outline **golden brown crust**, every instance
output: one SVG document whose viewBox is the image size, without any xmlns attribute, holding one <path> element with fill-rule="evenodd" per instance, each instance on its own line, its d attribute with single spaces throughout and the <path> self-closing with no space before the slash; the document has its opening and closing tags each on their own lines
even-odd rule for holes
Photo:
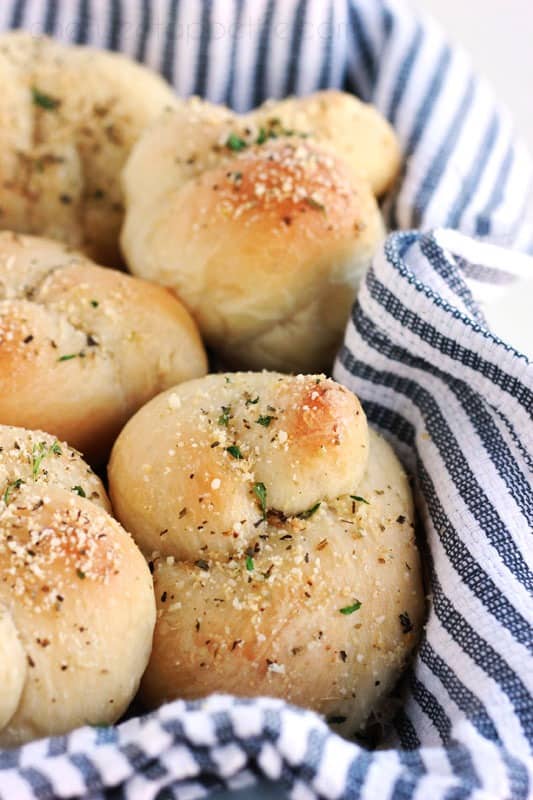
<svg viewBox="0 0 533 800">
<path fill-rule="evenodd" d="M 15 30 L 0 36 L 0 77 L 3 90 L 0 99 L 0 224 L 5 228 L 57 238 L 80 249 L 103 263 L 116 266 L 121 260 L 117 244 L 123 212 L 119 175 L 130 149 L 146 125 L 167 106 L 175 105 L 176 100 L 171 88 L 156 74 L 120 55 L 84 47 L 67 46 L 46 38 Z"/>
<path fill-rule="evenodd" d="M 309 371 L 330 367 L 360 280 L 383 233 L 383 225 L 371 187 L 349 164 L 307 132 L 280 130 L 265 132 L 250 115 L 242 117 L 198 100 L 165 115 L 139 140 L 123 172 L 127 211 L 121 238 L 126 260 L 133 273 L 173 287 L 191 310 L 208 342 L 231 366 Z"/>
<path fill-rule="evenodd" d="M 0 236 L 0 420 L 4 423 L 47 430 L 81 450 L 93 463 L 105 458 L 116 435 L 125 422 L 143 403 L 168 386 L 205 373 L 207 365 L 204 350 L 195 325 L 187 311 L 169 291 L 111 270 L 101 268 L 57 242 L 4 232 Z"/>
<path fill-rule="evenodd" d="M 153 550 L 194 561 L 204 549 L 228 554 L 243 549 L 256 535 L 262 511 L 256 487 L 263 484 L 269 488 L 265 501 L 267 509 L 286 515 L 303 513 L 321 499 L 332 498 L 356 485 L 367 464 L 367 421 L 355 395 L 324 376 L 287 376 L 266 372 L 213 375 L 183 384 L 158 396 L 138 412 L 121 433 L 114 446 L 108 470 L 111 496 L 115 513 L 148 556 Z"/>
<path fill-rule="evenodd" d="M 420 632 L 424 608 L 419 559 L 414 537 L 412 500 L 407 478 L 388 444 L 369 430 L 356 397 L 324 376 L 282 376 L 270 373 L 227 373 L 187 383 L 151 401 L 128 424 L 115 444 L 109 470 L 110 490 L 115 511 L 147 554 L 151 551 L 158 614 L 152 656 L 142 684 L 142 696 L 150 707 L 177 697 L 194 698 L 218 691 L 251 696 L 264 694 L 278 696 L 336 718 L 342 731 L 352 734 L 396 682 Z"/>
<path fill-rule="evenodd" d="M 117 720 L 132 699 L 149 656 L 155 615 L 150 573 L 132 539 L 105 510 L 110 506 L 101 483 L 75 452 L 45 433 L 0 427 L 0 629 L 7 633 L 11 659 L 0 659 L 0 685 L 13 684 L 11 703 L 7 708 L 0 691 L 0 746 L 11 746 L 41 736 L 63 733 L 81 724 L 106 724 Z M 15 684 L 12 677 L 12 658 L 20 661 Z"/>
</svg>

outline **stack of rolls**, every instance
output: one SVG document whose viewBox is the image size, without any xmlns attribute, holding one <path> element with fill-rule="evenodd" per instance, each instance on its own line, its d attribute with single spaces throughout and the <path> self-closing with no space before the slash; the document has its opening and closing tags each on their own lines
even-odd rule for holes
<svg viewBox="0 0 533 800">
<path fill-rule="evenodd" d="M 198 698 L 213 692 L 277 696 L 321 712 L 342 734 L 353 735 L 383 705 L 417 642 L 423 620 L 424 602 L 410 485 L 390 446 L 369 428 L 357 397 L 318 371 L 330 368 L 363 273 L 385 232 L 378 203 L 397 176 L 401 156 L 393 131 L 375 109 L 338 90 L 269 102 L 243 116 L 196 98 L 181 102 L 161 78 L 121 56 L 58 43 L 19 32 L 0 36 L 0 434 L 0 746 L 9 746 L 86 724 L 109 724 L 119 719 L 137 692 L 149 709 L 174 698 Z M 253 371 L 209 375 L 204 340 L 220 365 Z M 112 507 L 96 470 L 104 470 L 111 451 L 108 474 Z M 110 269 L 126 264 L 133 276 Z"/>
</svg>

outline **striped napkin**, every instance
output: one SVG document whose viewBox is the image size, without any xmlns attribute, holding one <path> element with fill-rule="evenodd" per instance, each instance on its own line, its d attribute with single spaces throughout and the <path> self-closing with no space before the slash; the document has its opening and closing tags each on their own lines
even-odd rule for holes
<svg viewBox="0 0 533 800">
<path fill-rule="evenodd" d="M 394 124 L 405 154 L 403 178 L 387 201 L 384 213 L 393 232 L 376 256 L 355 304 L 333 374 L 360 396 L 370 421 L 391 441 L 414 477 L 424 535 L 421 543 L 429 581 L 429 617 L 422 643 L 405 682 L 405 701 L 386 740 L 374 752 L 338 738 L 317 715 L 273 699 L 245 700 L 226 696 L 169 704 L 155 713 L 109 728 L 84 728 L 63 736 L 0 752 L 0 799 L 109 798 L 140 800 L 204 797 L 216 788 L 247 786 L 259 777 L 283 781 L 294 800 L 319 797 L 373 800 L 524 800 L 533 797 L 533 668 L 531 538 L 533 523 L 533 366 L 525 356 L 495 336 L 486 320 L 500 286 L 516 284 L 533 273 L 533 260 L 516 251 L 533 252 L 532 228 L 526 221 L 533 168 L 504 111 L 497 107 L 489 89 L 473 75 L 466 55 L 450 47 L 433 21 L 415 14 L 404 0 L 52 0 L 4 0 L 0 5 L 0 28 L 20 26 L 64 39 L 120 49 L 162 71 L 182 95 L 195 92 L 243 110 L 270 96 L 309 92 L 327 86 L 343 87 L 376 104 Z"/>
</svg>

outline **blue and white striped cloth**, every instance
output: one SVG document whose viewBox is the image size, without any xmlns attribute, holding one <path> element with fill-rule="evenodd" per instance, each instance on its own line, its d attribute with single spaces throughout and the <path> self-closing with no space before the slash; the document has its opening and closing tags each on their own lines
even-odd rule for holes
<svg viewBox="0 0 533 800">
<path fill-rule="evenodd" d="M 531 538 L 533 523 L 533 364 L 490 332 L 483 310 L 499 286 L 533 274 L 533 261 L 515 250 L 532 251 L 532 231 L 526 220 L 532 176 L 531 160 L 515 139 L 506 113 L 497 107 L 488 88 L 473 75 L 465 54 L 450 47 L 434 22 L 415 14 L 403 0 L 4 0 L 0 5 L 0 28 L 19 27 L 52 33 L 63 40 L 85 42 L 122 50 L 164 72 L 181 94 L 198 93 L 242 110 L 270 97 L 331 86 L 348 88 L 377 105 L 395 125 L 405 153 L 402 181 L 385 203 L 389 226 L 405 230 L 390 236 L 369 271 L 352 314 L 333 374 L 361 397 L 370 421 L 390 439 L 415 477 L 418 505 L 424 527 L 423 554 L 428 571 L 430 610 L 423 642 L 406 680 L 406 699 L 388 739 L 374 752 L 340 739 L 314 714 L 271 699 L 244 700 L 219 695 L 197 703 L 175 702 L 153 714 L 106 729 L 87 728 L 0 754 L 0 799 L 9 800 L 112 797 L 139 800 L 204 797 L 213 787 L 246 785 L 258 775 L 284 780 L 294 800 L 318 797 L 370 800 L 521 800 L 533 797 L 533 668 Z M 514 252 L 468 238 L 457 231 L 513 248 Z"/>
</svg>

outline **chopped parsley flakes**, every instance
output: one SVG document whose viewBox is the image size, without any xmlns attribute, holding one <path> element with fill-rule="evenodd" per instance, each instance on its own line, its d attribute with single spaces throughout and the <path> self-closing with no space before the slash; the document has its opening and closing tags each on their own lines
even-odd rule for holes
<svg viewBox="0 0 533 800">
<path fill-rule="evenodd" d="M 316 513 L 321 504 L 321 500 L 314 505 L 308 509 L 296 515 L 299 518 L 304 520 L 309 518 Z"/>
<path fill-rule="evenodd" d="M 264 520 L 266 517 L 267 506 L 266 505 L 267 495 L 267 491 L 264 483 L 260 482 L 256 482 L 253 487 L 253 491 L 257 498 L 258 498 L 263 516 Z"/>
<path fill-rule="evenodd" d="M 355 501 L 370 505 L 369 501 L 364 498 L 360 496 L 354 495 L 350 495 L 350 498 Z"/>
<path fill-rule="evenodd" d="M 15 489 L 19 489 L 24 482 L 25 481 L 19 478 L 8 483 L 2 498 L 6 506 L 8 505 L 10 498 L 12 494 Z"/>
<path fill-rule="evenodd" d="M 228 447 L 227 446 L 226 450 L 233 458 L 238 459 L 243 459 L 243 457 L 242 453 L 240 449 L 237 445 L 232 445 Z"/>
<path fill-rule="evenodd" d="M 61 102 L 60 100 L 39 90 L 36 86 L 31 88 L 33 104 L 45 110 L 50 111 L 56 110 L 59 106 Z"/>
<path fill-rule="evenodd" d="M 246 141 L 232 131 L 228 137 L 226 141 L 226 147 L 232 151 L 237 152 L 242 150 L 247 147 Z"/>
<path fill-rule="evenodd" d="M 339 612 L 344 615 L 350 615 L 360 609 L 363 603 L 356 601 L 352 604 L 341 608 L 340 607 Z"/>
<path fill-rule="evenodd" d="M 58 455 L 62 454 L 61 448 L 57 440 L 49 447 L 47 447 L 45 442 L 36 443 L 33 447 L 31 464 L 32 468 L 32 474 L 34 481 L 37 478 L 43 459 L 53 454 Z"/>
<path fill-rule="evenodd" d="M 222 406 L 222 412 L 218 419 L 218 425 L 222 425 L 227 427 L 229 422 L 231 412 L 231 408 L 228 406 Z"/>
<path fill-rule="evenodd" d="M 270 415 L 260 415 L 256 421 L 256 423 L 261 425 L 264 427 L 268 427 L 273 419 L 275 419 L 276 418 Z"/>
</svg>

